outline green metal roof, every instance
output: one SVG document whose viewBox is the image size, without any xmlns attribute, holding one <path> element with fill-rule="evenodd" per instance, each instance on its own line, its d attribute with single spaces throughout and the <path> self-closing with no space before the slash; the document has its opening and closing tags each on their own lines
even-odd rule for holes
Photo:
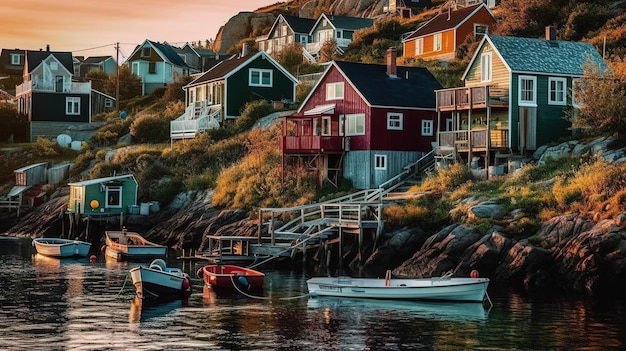
<svg viewBox="0 0 626 351">
<path fill-rule="evenodd" d="M 583 76 L 583 68 L 588 59 L 599 66 L 601 70 L 609 69 L 606 64 L 593 45 L 588 43 L 528 38 L 488 35 L 487 40 L 491 42 L 495 49 L 506 63 L 512 72 L 529 72 L 553 74 L 574 75 Z"/>
</svg>

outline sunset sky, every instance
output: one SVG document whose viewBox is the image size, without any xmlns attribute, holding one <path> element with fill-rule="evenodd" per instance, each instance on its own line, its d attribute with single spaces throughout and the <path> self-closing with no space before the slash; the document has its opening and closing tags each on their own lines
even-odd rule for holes
<svg viewBox="0 0 626 351">
<path fill-rule="evenodd" d="M 119 41 L 122 56 L 128 56 L 137 44 L 141 44 L 146 39 L 182 46 L 185 42 L 202 41 L 215 37 L 220 26 L 224 25 L 231 17 L 242 11 L 252 11 L 261 7 L 279 2 L 278 0 L 184 0 L 174 1 L 152 0 L 85 0 L 77 1 L 55 0 L 0 0 L 2 19 L 0 27 L 0 48 L 32 50 L 45 49 L 49 43 L 51 51 L 70 51 L 76 56 L 93 56 L 110 55 L 115 57 L 115 43 Z"/>
</svg>

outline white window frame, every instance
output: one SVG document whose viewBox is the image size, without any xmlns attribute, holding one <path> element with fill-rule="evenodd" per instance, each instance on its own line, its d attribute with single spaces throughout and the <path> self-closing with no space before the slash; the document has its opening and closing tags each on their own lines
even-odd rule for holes
<svg viewBox="0 0 626 351">
<path fill-rule="evenodd" d="M 265 69 L 249 68 L 249 86 L 266 87 L 273 87 L 273 70 L 269 69 Z M 264 82 L 266 78 L 270 82 Z M 254 74 L 258 74 L 258 78 L 256 75 Z"/>
<path fill-rule="evenodd" d="M 11 64 L 14 65 L 21 65 L 21 55 L 19 54 L 10 54 L 11 60 Z"/>
<path fill-rule="evenodd" d="M 548 105 L 559 105 L 563 106 L 567 104 L 567 98 L 566 94 L 567 88 L 567 79 L 565 78 L 549 77 L 548 82 Z M 561 85 L 560 90 L 558 86 L 559 82 Z M 553 82 L 557 86 L 553 88 Z M 553 93 L 556 96 L 553 100 Z"/>
<path fill-rule="evenodd" d="M 518 105 L 521 106 L 533 107 L 537 107 L 537 77 L 535 76 L 520 75 L 518 78 Z M 532 88 L 529 90 L 532 96 L 532 99 L 524 99 L 524 94 L 522 93 L 528 90 L 523 88 L 523 82 L 527 81 L 532 83 Z"/>
<path fill-rule="evenodd" d="M 348 136 L 365 135 L 365 114 L 346 114 L 345 117 L 345 135 Z"/>
<path fill-rule="evenodd" d="M 403 115 L 402 113 L 392 112 L 388 112 L 387 115 L 387 129 L 390 130 L 403 130 Z"/>
<path fill-rule="evenodd" d="M 481 56 L 481 82 L 491 82 L 492 80 L 492 54 L 493 53 L 489 52 L 487 53 L 483 53 Z"/>
<path fill-rule="evenodd" d="M 113 100 L 109 99 L 105 99 L 105 104 L 103 105 L 107 108 L 109 108 L 113 107 Z"/>
<path fill-rule="evenodd" d="M 116 185 L 114 186 L 106 186 L 106 196 L 105 198 L 106 208 L 122 208 L 122 194 L 123 194 L 121 185 Z M 119 194 L 118 200 L 118 204 L 111 204 L 109 201 L 109 194 L 116 192 Z"/>
<path fill-rule="evenodd" d="M 332 130 L 331 117 L 329 116 L 324 116 L 322 117 L 321 134 L 323 136 L 331 136 L 332 134 Z"/>
<path fill-rule="evenodd" d="M 474 37 L 477 38 L 481 38 L 488 33 L 489 26 L 485 24 L 481 24 L 475 23 L 474 26 Z M 484 30 L 480 30 L 483 29 L 484 27 Z"/>
<path fill-rule="evenodd" d="M 66 115 L 80 115 L 80 97 L 66 97 L 66 105 L 65 103 L 66 109 Z"/>
<path fill-rule="evenodd" d="M 338 135 L 340 136 L 344 136 L 345 126 L 345 115 L 341 114 L 343 115 L 339 115 Z"/>
<path fill-rule="evenodd" d="M 422 120 L 421 127 L 421 135 L 424 136 L 433 136 L 434 134 L 434 125 L 433 120 Z"/>
<path fill-rule="evenodd" d="M 582 106 L 582 103 L 579 101 L 577 101 L 577 97 L 576 90 L 578 89 L 578 85 L 582 82 L 581 78 L 574 78 L 572 81 L 571 95 L 572 97 L 572 106 L 578 108 Z"/>
<path fill-rule="evenodd" d="M 424 51 L 423 42 L 424 42 L 423 38 L 417 38 L 415 41 L 415 56 L 423 55 Z"/>
<path fill-rule="evenodd" d="M 374 157 L 374 169 L 377 170 L 387 170 L 387 155 L 379 154 L 375 154 Z"/>
<path fill-rule="evenodd" d="M 72 187 L 72 200 L 73 202 L 78 201 L 82 201 L 83 195 L 83 188 L 78 186 L 74 186 L 76 187 Z"/>
<path fill-rule="evenodd" d="M 335 82 L 333 83 L 327 83 L 326 86 L 326 100 L 343 100 L 344 98 L 344 82 Z"/>
<path fill-rule="evenodd" d="M 441 51 L 442 49 L 442 34 L 440 33 L 436 33 L 433 37 L 433 51 Z"/>
</svg>

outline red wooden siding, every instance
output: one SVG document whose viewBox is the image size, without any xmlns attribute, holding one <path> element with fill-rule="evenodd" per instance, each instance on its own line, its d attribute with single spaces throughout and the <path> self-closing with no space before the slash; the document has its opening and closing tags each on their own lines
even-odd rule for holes
<svg viewBox="0 0 626 351">
<path fill-rule="evenodd" d="M 396 109 L 392 110 L 386 109 L 374 108 L 372 111 L 371 128 L 374 132 L 371 136 L 371 150 L 417 151 L 428 152 L 432 149 L 431 143 L 436 141 L 437 121 L 437 114 L 433 111 L 425 111 Z M 387 130 L 387 112 L 403 113 L 403 130 Z M 432 136 L 422 136 L 422 120 L 431 120 L 433 124 Z"/>
</svg>

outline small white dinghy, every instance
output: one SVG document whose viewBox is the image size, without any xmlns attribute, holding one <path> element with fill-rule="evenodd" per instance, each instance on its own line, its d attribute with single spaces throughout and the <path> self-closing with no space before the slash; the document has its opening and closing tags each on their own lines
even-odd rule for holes
<svg viewBox="0 0 626 351">
<path fill-rule="evenodd" d="M 91 243 L 77 240 L 57 238 L 34 238 L 32 244 L 38 253 L 45 256 L 61 258 L 65 257 L 82 256 L 84 257 L 88 255 L 91 247 Z"/>
<path fill-rule="evenodd" d="M 164 259 L 156 259 L 151 262 L 149 266 L 141 266 L 130 269 L 131 278 L 136 289 L 137 296 L 141 298 L 151 298 L 153 299 L 183 296 L 191 291 L 191 281 L 189 275 L 178 268 L 167 267 Z"/>
<path fill-rule="evenodd" d="M 359 298 L 388 299 L 424 300 L 441 301 L 476 302 L 482 302 L 486 296 L 486 292 L 490 279 L 477 277 L 463 278 L 458 278 L 447 275 L 440 277 L 416 279 L 398 278 L 391 278 L 391 272 L 387 271 L 386 279 L 339 277 L 315 277 L 306 281 L 310 296 L 325 296 Z"/>
</svg>

